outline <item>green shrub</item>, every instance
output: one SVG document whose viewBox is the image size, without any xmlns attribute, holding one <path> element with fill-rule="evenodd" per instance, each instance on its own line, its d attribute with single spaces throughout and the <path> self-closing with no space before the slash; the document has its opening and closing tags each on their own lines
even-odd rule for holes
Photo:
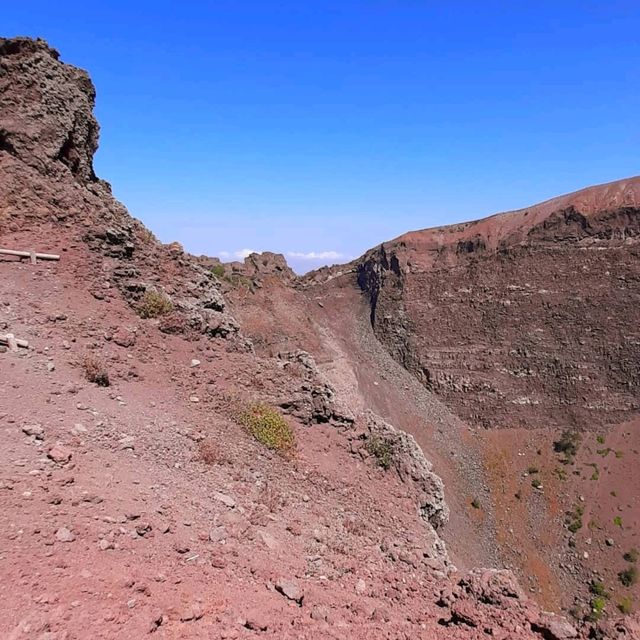
<svg viewBox="0 0 640 640">
<path fill-rule="evenodd" d="M 597 441 L 599 444 L 603 444 L 605 443 L 605 439 L 604 436 L 600 435 L 597 436 Z"/>
<path fill-rule="evenodd" d="M 224 277 L 225 275 L 225 269 L 223 265 L 221 264 L 217 264 L 211 269 L 211 273 L 216 277 L 220 279 Z"/>
<path fill-rule="evenodd" d="M 239 421 L 257 440 L 268 448 L 284 455 L 290 455 L 295 448 L 295 435 L 289 424 L 276 409 L 264 403 L 257 402 L 249 405 L 240 414 Z"/>
<path fill-rule="evenodd" d="M 173 309 L 173 305 L 170 299 L 163 293 L 150 289 L 145 292 L 140 301 L 138 309 L 139 315 L 143 318 L 156 318 L 170 313 Z"/>
<path fill-rule="evenodd" d="M 568 530 L 572 533 L 576 533 L 579 529 L 581 529 L 583 525 L 583 523 L 581 519 L 577 519 L 572 521 L 571 521 L 568 526 Z"/>
<path fill-rule="evenodd" d="M 602 616 L 607 602 L 606 598 L 602 596 L 595 596 L 591 601 L 591 612 L 588 619 L 594 622 L 599 620 Z"/>
<path fill-rule="evenodd" d="M 574 431 L 565 430 L 562 434 L 559 440 L 555 441 L 553 444 L 554 452 L 564 454 L 563 464 L 568 464 L 572 463 L 574 458 L 577 453 L 580 442 L 580 435 Z"/>
<path fill-rule="evenodd" d="M 605 598 L 608 598 L 608 594 L 605 585 L 601 581 L 593 580 L 589 587 L 591 594 Z"/>
<path fill-rule="evenodd" d="M 621 516 L 615 516 L 613 519 L 613 524 L 621 528 L 623 527 L 622 520 Z"/>
<path fill-rule="evenodd" d="M 568 529 L 571 533 L 575 533 L 582 528 L 583 524 L 582 517 L 584 513 L 584 506 L 581 504 L 577 504 L 572 512 L 567 513 L 569 519 L 568 522 Z"/>
<path fill-rule="evenodd" d="M 471 502 L 471 506 L 475 509 L 479 509 L 481 508 L 481 504 L 478 498 L 476 497 L 475 496 Z"/>
<path fill-rule="evenodd" d="M 527 473 L 530 475 L 536 474 L 539 473 L 539 469 L 537 467 L 533 466 L 529 466 L 527 469 Z"/>
<path fill-rule="evenodd" d="M 623 554 L 623 557 L 625 561 L 632 563 L 636 563 L 638 559 L 639 555 L 637 549 L 633 548 Z"/>
<path fill-rule="evenodd" d="M 538 489 L 542 487 L 542 483 L 538 478 L 534 478 L 531 483 L 531 484 L 534 488 Z"/>
<path fill-rule="evenodd" d="M 586 466 L 591 466 L 594 470 L 590 478 L 592 481 L 596 481 L 599 479 L 600 475 L 599 468 L 597 464 L 595 463 L 587 463 Z"/>
<path fill-rule="evenodd" d="M 392 467 L 395 457 L 395 447 L 392 441 L 388 439 L 375 436 L 371 436 L 366 443 L 366 448 L 368 452 L 376 458 L 377 462 L 383 469 L 388 470 Z"/>
<path fill-rule="evenodd" d="M 623 586 L 628 587 L 634 586 L 637 582 L 638 578 L 638 569 L 634 566 L 632 566 L 618 573 L 618 577 Z"/>
</svg>

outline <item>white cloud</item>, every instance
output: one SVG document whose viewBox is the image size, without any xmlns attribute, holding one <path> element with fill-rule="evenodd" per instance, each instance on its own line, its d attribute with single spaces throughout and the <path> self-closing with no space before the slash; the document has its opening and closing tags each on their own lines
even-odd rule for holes
<svg viewBox="0 0 640 640">
<path fill-rule="evenodd" d="M 294 251 L 289 251 L 285 254 L 287 258 L 299 261 L 319 262 L 326 261 L 328 262 L 341 260 L 346 261 L 351 259 L 350 257 L 332 250 L 326 251 L 312 251 L 308 252 Z M 218 257 L 224 260 L 242 260 L 253 253 L 260 254 L 263 252 L 252 249 L 246 248 L 234 251 L 222 251 L 218 252 Z"/>
<path fill-rule="evenodd" d="M 261 254 L 260 253 L 262 252 L 252 249 L 242 249 L 240 250 L 235 252 L 234 255 L 235 257 L 244 259 L 253 253 Z"/>
<path fill-rule="evenodd" d="M 308 253 L 291 251 L 286 253 L 288 257 L 296 258 L 306 260 L 336 260 L 344 257 L 343 255 L 335 251 L 325 251 L 317 252 L 313 251 Z"/>
<path fill-rule="evenodd" d="M 222 251 L 218 252 L 218 257 L 226 259 L 231 258 L 239 259 L 243 259 L 254 253 L 259 254 L 263 252 L 257 250 L 249 249 L 243 249 L 232 252 L 226 251 Z"/>
</svg>

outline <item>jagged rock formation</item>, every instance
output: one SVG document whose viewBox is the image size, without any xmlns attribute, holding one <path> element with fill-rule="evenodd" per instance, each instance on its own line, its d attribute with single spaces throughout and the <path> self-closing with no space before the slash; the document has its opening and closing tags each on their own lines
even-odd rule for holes
<svg viewBox="0 0 640 640">
<path fill-rule="evenodd" d="M 59 53 L 41 40 L 21 38 L 10 40 L 2 38 L 0 42 L 0 56 L 2 63 L 0 78 L 0 111 L 2 118 L 0 125 L 0 149 L 21 160 L 44 175 L 59 173 L 59 163 L 64 164 L 75 178 L 82 182 L 96 181 L 92 158 L 97 149 L 99 128 L 93 114 L 95 90 L 87 72 L 68 65 L 51 64 L 51 60 L 59 60 Z"/>
<path fill-rule="evenodd" d="M 165 331 L 175 333 L 195 332 L 223 338 L 238 333 L 238 325 L 228 311 L 215 276 L 175 245 L 163 246 L 113 198 L 109 185 L 95 176 L 93 169 L 93 156 L 97 148 L 99 128 L 93 114 L 95 89 L 86 72 L 60 62 L 58 53 L 41 40 L 19 39 L 0 39 L 0 169 L 5 177 L 0 184 L 0 220 L 5 230 L 26 229 L 44 220 L 73 228 L 74 235 L 104 256 L 103 265 L 95 265 L 101 281 L 93 294 L 100 298 L 109 298 L 115 288 L 136 308 L 147 290 L 164 292 L 174 309 L 160 320 Z"/>
<path fill-rule="evenodd" d="M 274 280 L 262 290 L 228 292 L 244 328 L 261 354 L 301 348 L 312 354 L 339 396 L 349 398 L 359 410 L 373 409 L 387 425 L 410 432 L 447 482 L 447 500 L 457 500 L 452 525 L 438 531 L 456 550 L 453 561 L 465 564 L 466 553 L 483 558 L 467 563 L 509 566 L 545 606 L 571 611 L 579 620 L 592 618 L 592 580 L 606 585 L 609 615 L 616 614 L 612 604 L 633 596 L 619 586 L 618 572 L 625 569 L 619 549 L 633 544 L 638 519 L 631 487 L 636 481 L 638 339 L 634 313 L 638 295 L 637 210 L 638 178 L 567 195 L 522 211 L 471 223 L 414 233 L 377 247 L 349 265 L 320 269 L 293 282 L 293 288 Z M 554 446 L 566 430 L 583 432 L 575 459 L 567 462 Z M 357 420 L 351 448 L 369 461 L 367 421 Z M 377 352 L 380 346 L 414 377 L 415 387 Z M 371 324 L 380 343 L 373 344 L 362 324 Z M 628 523 L 621 528 L 614 524 L 622 511 Z M 550 617 L 554 629 L 562 631 L 563 621 Z M 481 549 L 468 549 L 474 535 Z"/>
<path fill-rule="evenodd" d="M 383 446 L 383 453 L 389 456 L 389 465 L 394 467 L 402 481 L 412 484 L 418 490 L 418 510 L 422 518 L 436 530 L 446 525 L 449 518 L 449 509 L 445 501 L 443 481 L 433 472 L 433 468 L 412 436 L 397 429 L 372 412 L 366 414 L 366 434 L 359 440 L 362 444 L 357 451 L 372 451 L 371 443 L 374 443 L 373 454 L 375 458 L 377 448 Z M 438 556 L 446 557 L 446 552 L 441 541 L 436 539 L 434 543 Z"/>
<path fill-rule="evenodd" d="M 291 282 L 296 279 L 296 275 L 288 265 L 283 255 L 270 252 L 264 252 L 260 253 L 251 253 L 245 260 L 241 267 L 238 268 L 239 272 L 248 277 L 253 278 L 261 278 L 269 276 L 274 276 L 286 282 Z M 232 263 L 232 267 L 238 263 Z"/>
</svg>

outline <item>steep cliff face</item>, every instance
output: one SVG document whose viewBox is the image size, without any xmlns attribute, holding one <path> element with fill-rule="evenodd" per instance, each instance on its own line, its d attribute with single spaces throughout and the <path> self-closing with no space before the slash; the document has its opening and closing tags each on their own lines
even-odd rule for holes
<svg viewBox="0 0 640 640">
<path fill-rule="evenodd" d="M 588 191 L 596 205 L 586 206 L 581 194 L 560 202 L 562 209 L 546 205 L 473 223 L 409 234 L 367 253 L 358 264 L 359 283 L 370 299 L 373 328 L 392 354 L 463 418 L 473 424 L 496 427 L 569 426 L 595 428 L 632 418 L 640 409 L 640 331 L 637 324 L 637 310 L 640 303 L 640 178 Z"/>
<path fill-rule="evenodd" d="M 372 328 L 387 352 L 467 426 L 464 449 L 449 448 L 456 458 L 475 449 L 484 475 L 481 482 L 470 477 L 475 465 L 463 465 L 458 471 L 476 490 L 487 487 L 486 499 L 473 502 L 475 508 L 495 518 L 495 545 L 500 556 L 549 603 L 559 599 L 574 611 L 589 602 L 592 581 L 604 584 L 609 598 L 624 600 L 638 596 L 638 587 L 621 587 L 619 577 L 626 569 L 618 548 L 633 545 L 640 523 L 635 497 L 639 485 L 638 456 L 640 397 L 640 177 L 582 190 L 529 208 L 467 223 L 409 233 L 369 251 L 355 263 L 359 287 L 368 301 Z M 456 436 L 454 421 L 441 430 L 452 442 Z"/>
</svg>

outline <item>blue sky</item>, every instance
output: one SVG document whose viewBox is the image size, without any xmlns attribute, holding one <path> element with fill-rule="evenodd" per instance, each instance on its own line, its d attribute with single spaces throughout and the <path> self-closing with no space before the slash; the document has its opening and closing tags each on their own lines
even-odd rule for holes
<svg viewBox="0 0 640 640">
<path fill-rule="evenodd" d="M 298 271 L 355 257 L 370 247 L 409 230 L 475 218 L 529 204 L 588 185 L 640 174 L 640 4 L 636 1 L 409 0 L 319 1 L 112 2 L 34 2 L 3 5 L 0 34 L 42 36 L 61 51 L 63 60 L 88 69 L 97 87 L 97 114 L 103 130 L 95 170 L 112 184 L 116 195 L 164 241 L 178 240 L 194 253 L 231 256 L 245 249 L 284 252 Z"/>
</svg>

